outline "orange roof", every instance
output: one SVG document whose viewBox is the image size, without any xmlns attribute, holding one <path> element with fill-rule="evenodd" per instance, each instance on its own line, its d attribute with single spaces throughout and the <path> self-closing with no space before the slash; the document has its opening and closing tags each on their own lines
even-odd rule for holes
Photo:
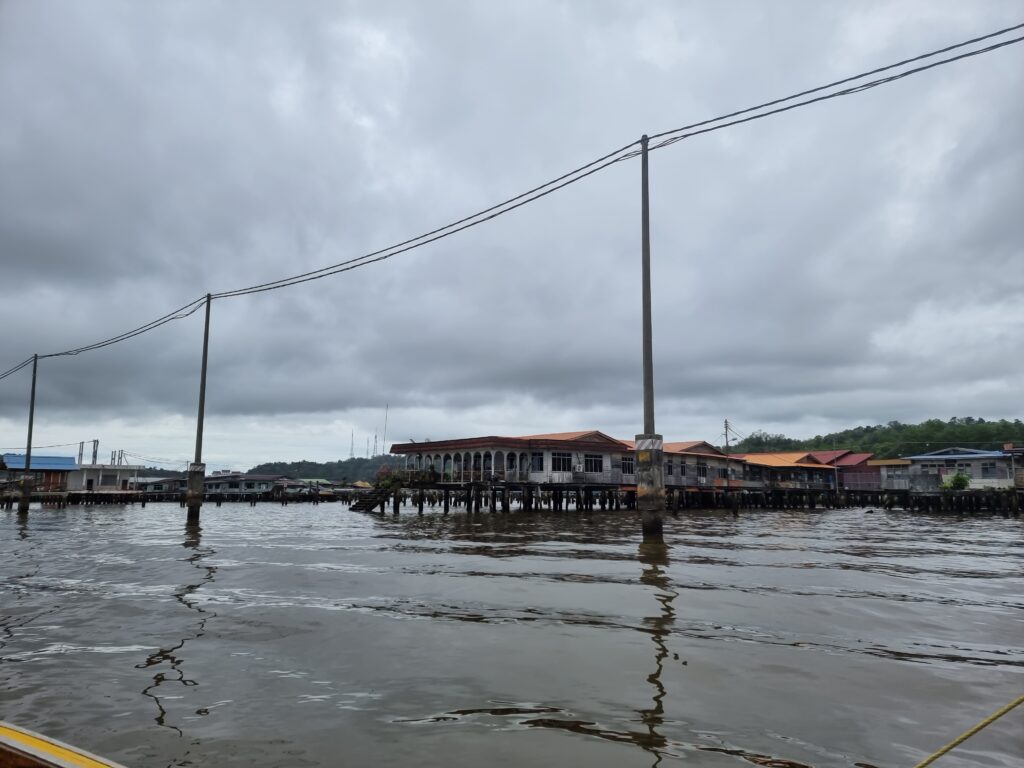
<svg viewBox="0 0 1024 768">
<path fill-rule="evenodd" d="M 516 439 L 537 440 L 577 440 L 588 437 L 599 437 L 613 439 L 596 430 L 568 432 L 541 434 L 522 436 Z"/>
<path fill-rule="evenodd" d="M 718 451 L 715 447 L 704 441 L 696 440 L 698 441 L 686 441 L 680 442 L 664 443 L 663 452 L 671 454 L 684 454 L 688 456 L 699 456 L 703 457 L 723 459 L 727 458 L 736 459 L 735 456 L 726 457 L 724 453 Z M 628 450 L 635 450 L 635 440 L 629 440 L 621 439 L 617 440 Z M 694 448 L 699 446 L 706 446 L 715 452 L 703 451 L 695 451 Z"/>
<path fill-rule="evenodd" d="M 664 444 L 664 449 L 670 451 L 683 451 L 689 448 L 691 448 L 704 443 L 705 441 L 694 440 L 696 441 L 668 442 Z"/>
<path fill-rule="evenodd" d="M 733 458 L 741 458 L 749 463 L 763 466 L 780 467 L 788 467 L 818 469 L 824 469 L 828 466 L 817 462 L 805 452 L 781 452 L 777 453 L 758 453 L 736 454 Z"/>
</svg>

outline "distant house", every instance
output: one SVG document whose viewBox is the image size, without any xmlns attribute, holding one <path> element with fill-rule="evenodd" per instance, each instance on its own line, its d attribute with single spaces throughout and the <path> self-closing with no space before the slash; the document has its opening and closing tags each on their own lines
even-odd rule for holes
<svg viewBox="0 0 1024 768">
<path fill-rule="evenodd" d="M 911 461 L 907 459 L 870 459 L 867 463 L 868 467 L 878 473 L 880 490 L 911 490 Z"/>
<path fill-rule="evenodd" d="M 67 490 L 72 491 L 99 492 L 110 492 L 129 491 L 140 470 L 144 470 L 143 466 L 122 464 L 93 464 L 79 466 L 69 474 Z"/>
<path fill-rule="evenodd" d="M 178 493 L 186 491 L 186 479 L 182 476 L 170 476 L 166 477 L 140 477 L 135 480 L 134 487 L 138 490 L 147 493 Z"/>
<path fill-rule="evenodd" d="M 68 487 L 68 475 L 79 468 L 73 457 L 52 456 L 31 456 L 29 471 L 33 477 L 33 485 L 36 491 L 66 491 Z M 25 473 L 25 454 L 4 453 L 3 458 L 3 463 L 6 467 L 8 481 L 13 482 L 19 480 Z"/>
<path fill-rule="evenodd" d="M 955 474 L 962 474 L 970 478 L 970 488 L 1006 488 L 1013 487 L 1014 455 L 1003 451 L 991 451 L 958 447 L 954 447 L 917 455 L 904 457 L 910 461 L 911 485 L 916 490 L 928 490 L 939 487 Z"/>
<path fill-rule="evenodd" d="M 272 491 L 284 477 L 280 475 L 258 475 L 235 472 L 219 472 L 205 478 L 204 485 L 206 493 L 215 493 L 228 495 L 239 494 L 258 494 Z"/>
<path fill-rule="evenodd" d="M 837 469 L 816 459 L 810 452 L 775 452 L 732 454 L 733 458 L 741 459 L 744 463 L 744 480 L 746 486 L 786 489 L 831 490 L 835 488 Z"/>
<path fill-rule="evenodd" d="M 873 453 L 856 452 L 844 449 L 826 451 L 812 451 L 809 455 L 824 464 L 835 467 L 837 471 L 839 486 L 841 490 L 852 491 L 865 491 L 882 489 L 880 468 L 870 465 Z"/>
</svg>

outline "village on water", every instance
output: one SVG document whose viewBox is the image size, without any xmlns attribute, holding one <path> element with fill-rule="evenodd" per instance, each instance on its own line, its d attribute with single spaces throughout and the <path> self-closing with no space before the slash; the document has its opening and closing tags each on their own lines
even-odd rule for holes
<svg viewBox="0 0 1024 768">
<path fill-rule="evenodd" d="M 508 437 L 488 436 L 393 444 L 389 452 L 405 461 L 376 484 L 221 470 L 204 478 L 204 496 L 208 502 L 307 501 L 343 501 L 364 512 L 412 501 L 422 511 L 425 505 L 508 511 L 513 503 L 522 509 L 636 509 L 636 443 L 593 430 Z M 853 505 L 879 505 L 929 511 L 999 510 L 1017 513 L 1024 504 L 1024 444 L 1006 443 L 1000 451 L 953 447 L 891 459 L 876 458 L 870 453 L 847 450 L 730 453 L 703 440 L 664 442 L 662 471 L 666 508 L 808 508 Z M 98 441 L 94 441 L 91 461 L 85 461 L 83 444 L 76 456 L 31 456 L 27 467 L 25 454 L 5 453 L 0 458 L 0 506 L 9 510 L 21 497 L 27 480 L 32 501 L 55 506 L 177 500 L 184 506 L 187 492 L 186 475 L 151 477 L 144 466 L 127 462 L 122 451 L 112 453 L 110 463 L 98 462 Z"/>
</svg>

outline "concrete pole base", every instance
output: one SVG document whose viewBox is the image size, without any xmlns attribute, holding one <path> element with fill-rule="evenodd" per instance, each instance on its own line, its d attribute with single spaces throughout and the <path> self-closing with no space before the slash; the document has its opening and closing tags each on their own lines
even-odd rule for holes
<svg viewBox="0 0 1024 768">
<path fill-rule="evenodd" d="M 644 541 L 657 540 L 661 540 L 663 536 L 663 515 L 660 511 L 646 510 L 641 513 L 642 536 Z"/>
</svg>

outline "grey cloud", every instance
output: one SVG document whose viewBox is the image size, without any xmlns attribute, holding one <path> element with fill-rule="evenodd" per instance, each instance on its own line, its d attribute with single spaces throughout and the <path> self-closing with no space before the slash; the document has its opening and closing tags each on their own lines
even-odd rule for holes
<svg viewBox="0 0 1024 768">
<path fill-rule="evenodd" d="M 669 2 L 245 4 L 180 3 L 154 7 L 114 2 L 89 6 L 23 2 L 0 5 L 0 315 L 9 361 L 90 342 L 145 322 L 203 293 L 252 284 L 351 258 L 494 203 L 638 137 L 812 85 L 1014 22 L 1014 5 L 742 3 L 684 6 Z M 948 415 L 1018 416 L 1011 382 L 1019 378 L 1023 223 L 1016 211 L 1024 182 L 1021 52 L 1014 47 L 863 94 L 676 144 L 651 155 L 656 385 L 663 432 L 714 439 L 725 414 L 748 426 L 794 431 Z M 505 217 L 386 262 L 297 288 L 214 303 L 208 412 L 247 443 L 274 451 L 274 438 L 254 425 L 286 418 L 300 431 L 326 421 L 372 431 L 386 402 L 399 430 L 441 437 L 481 428 L 503 433 L 592 426 L 629 437 L 639 416 L 639 166 L 632 160 Z M 53 429 L 130 414 L 137 421 L 194 416 L 201 324 L 200 314 L 91 355 L 43 361 L 39 417 Z M 0 416 L 20 426 L 27 393 L 25 373 L 0 382 Z M 943 355 L 943 340 L 967 327 L 978 343 Z"/>
</svg>

